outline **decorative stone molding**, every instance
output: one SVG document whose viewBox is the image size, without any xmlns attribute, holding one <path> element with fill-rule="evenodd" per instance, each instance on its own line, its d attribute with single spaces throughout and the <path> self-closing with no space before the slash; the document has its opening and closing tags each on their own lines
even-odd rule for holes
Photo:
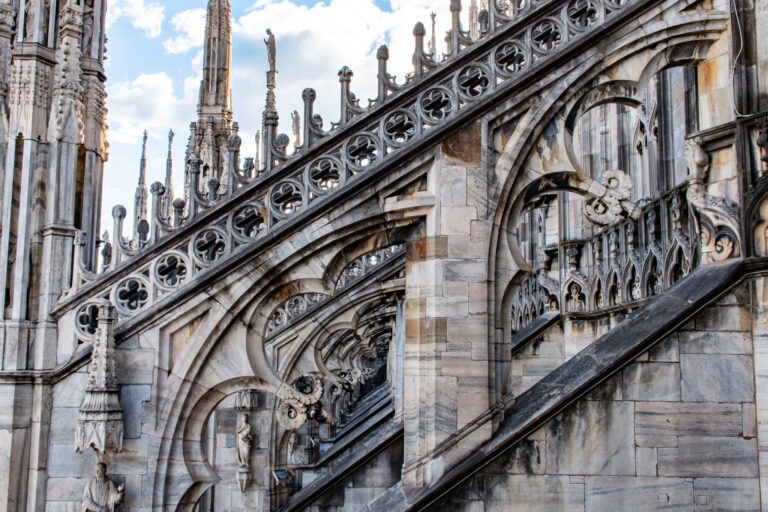
<svg viewBox="0 0 768 512">
<path fill-rule="evenodd" d="M 740 248 L 739 208 L 737 204 L 729 199 L 711 195 L 706 192 L 707 176 L 710 164 L 709 156 L 702 146 L 703 142 L 701 138 L 686 141 L 686 157 L 690 176 L 688 180 L 689 186 L 687 193 L 687 200 L 698 216 L 698 229 L 701 243 L 703 263 L 711 263 L 739 256 Z"/>
<path fill-rule="evenodd" d="M 54 98 L 51 116 L 49 139 L 77 144 L 84 143 L 84 111 L 83 98 L 84 90 L 81 84 L 82 72 L 80 65 L 81 50 L 80 49 L 83 19 L 83 8 L 72 1 L 67 1 L 64 6 L 60 26 L 60 34 L 61 42 L 56 54 L 57 62 L 53 85 L 53 94 Z"/>
<path fill-rule="evenodd" d="M 91 447 L 101 455 L 123 451 L 123 429 L 122 412 L 119 401 L 114 350 L 113 326 L 115 321 L 115 312 L 111 304 L 100 303 L 98 307 L 98 325 L 88 370 L 88 381 L 85 396 L 81 406 L 78 424 L 75 436 L 75 450 L 80 453 Z"/>
</svg>

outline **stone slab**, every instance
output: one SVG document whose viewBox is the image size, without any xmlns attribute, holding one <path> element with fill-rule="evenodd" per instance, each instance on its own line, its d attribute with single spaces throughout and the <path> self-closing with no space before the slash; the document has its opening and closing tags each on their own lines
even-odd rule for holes
<svg viewBox="0 0 768 512">
<path fill-rule="evenodd" d="M 714 510 L 721 512 L 760 512 L 760 492 L 758 479 L 722 478 L 700 478 L 693 481 L 694 491 L 694 498 L 701 511 Z"/>
<path fill-rule="evenodd" d="M 511 510 L 523 510 L 527 512 L 550 512 L 556 510 L 560 512 L 584 512 L 584 484 L 570 484 L 568 476 L 556 476 L 492 475 L 487 477 L 487 483 L 488 495 L 486 512 L 507 512 Z"/>
<path fill-rule="evenodd" d="M 680 353 L 693 354 L 751 354 L 753 351 L 751 333 L 731 332 L 703 331 L 685 331 L 679 333 L 679 349 Z"/>
<path fill-rule="evenodd" d="M 646 512 L 650 511 L 691 512 L 692 496 L 692 484 L 680 478 L 658 478 L 594 477 L 587 477 L 585 489 L 586 499 L 586 510 L 590 512 Z"/>
<path fill-rule="evenodd" d="M 697 435 L 710 436 L 740 436 L 743 430 L 742 421 L 742 410 L 740 404 L 695 403 L 636 402 L 635 407 L 635 426 L 637 435 L 658 436 L 678 436 L 682 435 L 693 436 Z"/>
<path fill-rule="evenodd" d="M 672 401 L 676 402 L 680 400 L 680 369 L 677 363 L 635 363 L 623 371 L 623 395 L 625 400 L 662 401 Z"/>
<path fill-rule="evenodd" d="M 663 476 L 677 476 L 693 478 L 708 477 L 756 477 L 758 472 L 757 451 L 757 444 L 755 440 L 746 440 L 739 438 L 723 437 L 681 436 L 678 440 L 678 448 L 658 448 L 658 475 Z"/>
<path fill-rule="evenodd" d="M 715 354 L 711 355 L 701 354 L 686 354 L 681 356 L 682 394 L 683 401 L 690 402 L 753 402 L 755 398 L 754 389 L 754 375 L 752 358 L 748 356 Z"/>
<path fill-rule="evenodd" d="M 547 428 L 547 471 L 551 474 L 620 475 L 635 475 L 634 414 L 634 404 L 630 402 L 588 401 L 581 401 L 551 420 Z"/>
</svg>

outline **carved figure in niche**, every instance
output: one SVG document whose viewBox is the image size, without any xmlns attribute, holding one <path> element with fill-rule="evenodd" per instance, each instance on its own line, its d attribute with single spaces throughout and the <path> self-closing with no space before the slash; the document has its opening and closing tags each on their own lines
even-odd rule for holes
<svg viewBox="0 0 768 512">
<path fill-rule="evenodd" d="M 269 64 L 269 71 L 275 74 L 276 70 L 276 46 L 275 37 L 271 30 L 272 29 L 267 28 L 266 31 L 268 38 L 264 40 L 267 47 L 268 58 Z"/>
<path fill-rule="evenodd" d="M 42 16 L 42 38 L 41 40 L 43 44 L 47 44 L 48 38 L 48 31 L 50 19 L 50 0 L 45 0 L 43 5 Z"/>
<path fill-rule="evenodd" d="M 293 431 L 290 436 L 288 440 L 287 447 L 287 458 L 288 464 L 303 464 L 304 460 L 299 445 L 299 436 L 297 432 Z"/>
<path fill-rule="evenodd" d="M 100 462 L 96 464 L 96 477 L 89 482 L 85 487 L 82 501 L 82 512 L 114 512 L 122 501 L 124 494 L 124 485 L 115 486 L 115 483 L 108 479 L 106 475 L 107 465 Z"/>
<path fill-rule="evenodd" d="M 763 164 L 768 165 L 768 117 L 763 122 L 756 141 L 758 146 L 762 152 L 760 159 Z"/>
<path fill-rule="evenodd" d="M 33 6 L 33 0 L 27 0 L 25 4 L 24 10 L 25 14 L 24 37 L 24 41 L 31 41 L 34 37 L 36 17 Z"/>
<path fill-rule="evenodd" d="M 253 442 L 253 436 L 251 432 L 251 427 L 248 415 L 243 413 L 241 416 L 241 423 L 237 433 L 237 454 L 239 463 L 241 467 L 250 467 L 250 454 Z"/>
<path fill-rule="evenodd" d="M 91 57 L 91 49 L 93 36 L 94 22 L 94 12 L 92 0 L 86 0 L 83 18 L 83 26 L 82 45 L 81 49 L 83 54 Z"/>
<path fill-rule="evenodd" d="M 569 293 L 568 310 L 574 312 L 582 312 L 586 310 L 586 306 L 584 301 L 581 295 L 581 289 L 579 285 L 574 282 L 569 287 Z"/>
</svg>

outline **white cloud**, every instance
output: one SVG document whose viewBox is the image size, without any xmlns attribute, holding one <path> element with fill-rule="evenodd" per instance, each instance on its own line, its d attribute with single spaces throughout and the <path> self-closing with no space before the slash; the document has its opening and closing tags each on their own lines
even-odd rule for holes
<svg viewBox="0 0 768 512">
<path fill-rule="evenodd" d="M 264 91 L 267 65 L 263 42 L 266 28 L 271 28 L 277 39 L 278 90 L 277 95 L 282 131 L 289 132 L 289 112 L 295 109 L 302 111 L 301 91 L 307 86 L 317 90 L 316 112 L 322 113 L 327 129 L 339 116 L 339 88 L 337 72 L 345 64 L 353 70 L 352 89 L 365 107 L 368 99 L 375 97 L 377 68 L 376 51 L 381 44 L 390 43 L 389 72 L 401 76 L 412 70 L 413 28 L 416 22 L 422 21 L 429 31 L 431 27 L 429 12 L 437 12 L 438 34 L 444 33 L 450 18 L 445 0 L 395 0 L 391 2 L 392 12 L 383 11 L 370 0 L 330 0 L 310 7 L 296 5 L 287 0 L 259 0 L 233 23 L 234 37 L 243 41 L 233 52 L 233 89 L 235 114 L 240 120 L 258 117 L 264 104 L 264 94 L 253 94 L 254 89 Z M 259 128 L 242 121 L 243 129 L 254 131 Z M 248 55 L 238 54 L 238 48 L 249 51 Z M 443 37 L 438 35 L 439 47 Z"/>
<path fill-rule="evenodd" d="M 390 0 L 392 12 L 382 11 L 370 0 L 327 0 L 310 7 L 296 5 L 287 0 L 254 0 L 248 9 L 238 8 L 234 1 L 232 74 L 233 110 L 241 129 L 243 156 L 251 156 L 255 152 L 254 135 L 260 128 L 265 99 L 265 76 L 268 66 L 264 42 L 265 29 L 270 27 L 277 37 L 278 88 L 276 92 L 280 119 L 280 131 L 291 134 L 290 111 L 303 111 L 301 93 L 306 86 L 317 90 L 315 111 L 323 116 L 326 130 L 339 117 L 339 85 L 337 72 L 345 64 L 355 72 L 351 87 L 364 104 L 376 95 L 377 47 L 386 42 L 390 48 L 389 72 L 402 76 L 412 70 L 413 26 L 420 20 L 430 32 L 430 12 L 437 12 L 437 48 L 442 51 L 444 35 L 450 22 L 447 0 Z M 163 180 L 168 130 L 173 129 L 176 134 L 174 150 L 176 193 L 180 194 L 183 177 L 183 157 L 189 134 L 189 123 L 196 120 L 196 106 L 201 75 L 203 38 L 206 0 L 195 0 L 188 10 L 179 12 L 170 20 L 176 34 L 156 44 L 171 64 L 162 68 L 167 72 L 139 75 L 128 81 L 108 83 L 110 159 L 105 174 L 109 187 L 105 187 L 103 226 L 111 226 L 110 206 L 120 202 L 131 206 L 138 169 L 143 129 L 149 130 L 148 155 L 148 181 Z M 163 8 L 148 0 L 111 0 L 110 21 L 115 22 L 115 11 L 136 27 L 151 25 L 139 19 L 144 10 L 161 9 L 153 14 L 156 30 L 152 34 L 159 34 L 164 13 Z"/>
<path fill-rule="evenodd" d="M 151 1 L 147 4 L 145 0 L 112 0 L 109 5 L 109 13 L 107 17 L 107 22 L 108 28 L 122 17 L 128 18 L 133 27 L 144 32 L 149 38 L 155 38 L 161 36 L 165 9 L 162 5 Z"/>
<path fill-rule="evenodd" d="M 122 143 L 133 143 L 145 128 L 151 132 L 165 132 L 172 127 L 186 124 L 188 118 L 192 116 L 195 108 L 194 95 L 189 95 L 187 91 L 179 98 L 174 91 L 172 79 L 164 72 L 152 74 L 142 74 L 132 81 L 113 84 L 110 91 L 109 108 L 110 140 Z"/>
<path fill-rule="evenodd" d="M 201 8 L 197 8 L 180 12 L 172 18 L 171 23 L 178 34 L 176 37 L 167 39 L 163 44 L 166 50 L 170 53 L 175 54 L 184 53 L 194 48 L 203 46 L 204 42 L 204 35 L 206 20 L 206 9 Z"/>
</svg>

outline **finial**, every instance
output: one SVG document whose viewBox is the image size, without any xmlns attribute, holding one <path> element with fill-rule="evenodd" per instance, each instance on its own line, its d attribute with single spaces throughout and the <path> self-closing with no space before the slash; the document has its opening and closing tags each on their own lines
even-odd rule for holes
<svg viewBox="0 0 768 512">
<path fill-rule="evenodd" d="M 169 142 L 169 151 L 173 143 L 175 134 L 174 133 L 172 129 L 171 131 L 170 129 L 168 138 Z"/>
<path fill-rule="evenodd" d="M 415 36 L 425 36 L 426 34 L 426 30 L 422 22 L 417 22 L 414 27 L 413 34 Z"/>
<path fill-rule="evenodd" d="M 389 51 L 387 45 L 382 44 L 378 49 L 377 52 L 377 59 L 382 60 L 388 60 L 389 58 Z"/>
<path fill-rule="evenodd" d="M 143 145 L 142 143 L 143 148 L 144 149 L 142 149 L 145 154 L 146 150 L 146 147 L 148 138 L 148 134 L 147 130 L 144 130 L 143 135 Z"/>
</svg>

